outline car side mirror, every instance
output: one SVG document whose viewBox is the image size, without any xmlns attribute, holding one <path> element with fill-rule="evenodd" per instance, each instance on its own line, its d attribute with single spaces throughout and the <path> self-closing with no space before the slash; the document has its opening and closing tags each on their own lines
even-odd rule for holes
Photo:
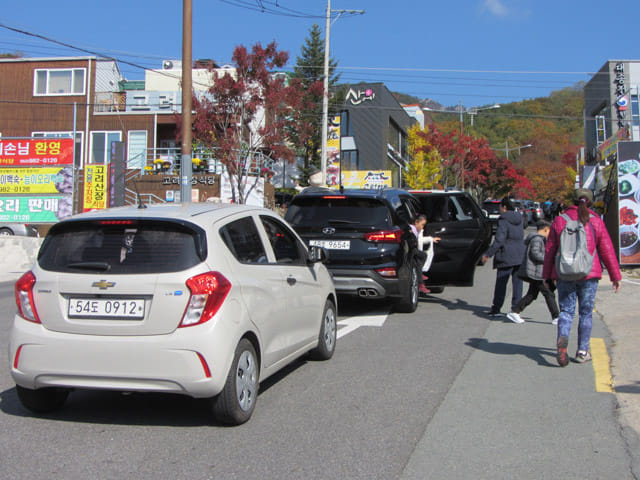
<svg viewBox="0 0 640 480">
<path fill-rule="evenodd" d="M 317 246 L 310 246 L 308 252 L 308 256 L 307 258 L 309 263 L 314 263 L 321 262 L 323 263 L 327 261 L 329 257 L 328 251 L 325 248 Z"/>
</svg>

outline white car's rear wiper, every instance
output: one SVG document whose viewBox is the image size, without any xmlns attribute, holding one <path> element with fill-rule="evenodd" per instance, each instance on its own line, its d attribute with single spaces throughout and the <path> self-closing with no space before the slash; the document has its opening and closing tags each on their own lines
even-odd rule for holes
<svg viewBox="0 0 640 480">
<path fill-rule="evenodd" d="M 67 268 L 81 269 L 84 270 L 107 271 L 111 269 L 111 265 L 106 262 L 93 261 L 95 262 L 79 262 L 71 263 L 66 265 Z"/>
</svg>

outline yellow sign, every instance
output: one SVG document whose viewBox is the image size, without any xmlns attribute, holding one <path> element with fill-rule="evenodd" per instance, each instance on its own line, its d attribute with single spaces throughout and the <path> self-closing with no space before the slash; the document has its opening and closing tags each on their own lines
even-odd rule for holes
<svg viewBox="0 0 640 480">
<path fill-rule="evenodd" d="M 392 186 L 392 172 L 389 170 L 359 170 L 357 171 L 345 171 L 343 174 L 343 178 L 342 183 L 345 188 L 353 188 L 372 189 Z"/>
<path fill-rule="evenodd" d="M 72 167 L 39 167 L 37 168 L 4 168 L 0 169 L 0 194 L 34 194 L 38 193 L 49 194 L 56 194 L 65 193 L 69 194 L 73 192 L 73 171 Z"/>
<path fill-rule="evenodd" d="M 87 164 L 84 170 L 84 205 L 83 210 L 86 211 L 97 209 L 103 209 L 107 207 L 108 166 L 101 164 Z"/>
</svg>

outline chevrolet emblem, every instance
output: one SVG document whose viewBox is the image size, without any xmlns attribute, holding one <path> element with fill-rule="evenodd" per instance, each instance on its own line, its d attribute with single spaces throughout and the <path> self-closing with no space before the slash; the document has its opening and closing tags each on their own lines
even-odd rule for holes
<svg viewBox="0 0 640 480">
<path fill-rule="evenodd" d="M 115 282 L 107 282 L 106 280 L 102 280 L 98 282 L 94 282 L 91 287 L 97 287 L 102 290 L 106 290 L 108 288 L 115 286 Z"/>
</svg>

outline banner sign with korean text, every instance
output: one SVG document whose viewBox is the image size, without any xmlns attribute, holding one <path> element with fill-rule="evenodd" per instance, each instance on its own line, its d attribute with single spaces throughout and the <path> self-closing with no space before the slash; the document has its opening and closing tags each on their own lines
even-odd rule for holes
<svg viewBox="0 0 640 480">
<path fill-rule="evenodd" d="M 4 167 L 21 166 L 25 167 L 59 165 L 73 165 L 73 139 L 69 138 L 67 139 L 30 139 L 18 140 L 0 139 L 0 167 Z"/>
<path fill-rule="evenodd" d="M 619 223 L 619 248 L 621 265 L 640 265 L 640 141 L 619 141 L 618 146 L 618 161 L 617 165 L 618 175 Z"/>
<path fill-rule="evenodd" d="M 84 170 L 84 196 L 83 211 L 87 211 L 97 209 L 107 209 L 108 170 L 108 165 L 100 164 L 86 164 Z"/>
<path fill-rule="evenodd" d="M 392 172 L 389 170 L 359 170 L 357 171 L 345 171 L 343 174 L 342 183 L 345 188 L 376 189 L 376 188 L 391 187 L 392 185 Z"/>
<path fill-rule="evenodd" d="M 52 223 L 72 215 L 72 199 L 71 195 L 57 195 L 59 196 L 17 197 L 0 197 L 0 222 L 39 223 L 37 222 Z"/>
<path fill-rule="evenodd" d="M 73 193 L 73 167 L 36 167 L 34 168 L 0 168 L 0 194 L 69 194 Z"/>
</svg>

